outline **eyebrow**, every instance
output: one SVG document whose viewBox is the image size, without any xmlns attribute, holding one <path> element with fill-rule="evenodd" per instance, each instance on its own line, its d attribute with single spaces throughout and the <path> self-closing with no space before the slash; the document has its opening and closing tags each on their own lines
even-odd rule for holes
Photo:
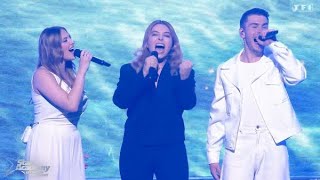
<svg viewBox="0 0 320 180">
<path fill-rule="evenodd" d="M 259 23 L 252 23 L 248 24 L 248 26 L 255 25 L 259 25 Z M 268 23 L 264 23 L 264 24 L 261 25 L 264 26 L 268 25 Z"/>
<path fill-rule="evenodd" d="M 152 33 L 161 33 L 158 31 L 154 30 L 152 31 L 150 32 Z M 171 32 L 165 31 L 167 32 L 163 32 L 166 33 L 171 34 L 169 33 Z"/>
<path fill-rule="evenodd" d="M 72 37 L 69 35 L 66 36 L 62 38 L 64 40 Z"/>
</svg>

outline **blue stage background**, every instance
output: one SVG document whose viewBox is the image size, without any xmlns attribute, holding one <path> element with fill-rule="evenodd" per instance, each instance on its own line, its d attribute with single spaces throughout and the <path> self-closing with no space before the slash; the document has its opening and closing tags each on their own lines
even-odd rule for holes
<svg viewBox="0 0 320 180">
<path fill-rule="evenodd" d="M 51 1 L 31 0 L 27 1 L 19 0 L 3 0 L 1 4 L 0 23 L 0 56 L 1 60 L 0 77 L 0 179 L 21 179 L 24 175 L 19 171 L 15 171 L 18 160 L 24 158 L 25 146 L 20 140 L 20 136 L 26 126 L 33 121 L 33 107 L 30 102 L 31 94 L 30 80 L 37 62 L 37 52 L 38 38 L 41 32 L 45 27 L 57 25 L 66 27 L 76 44 L 77 48 L 88 49 L 97 57 L 104 59 L 113 65 L 109 68 L 103 67 L 92 63 L 87 76 L 86 85 L 86 92 L 90 99 L 88 107 L 78 126 L 83 138 L 84 153 L 88 155 L 86 174 L 88 178 L 119 178 L 118 159 L 126 116 L 126 112 L 116 107 L 112 102 L 112 98 L 119 76 L 119 70 L 122 64 L 130 62 L 133 57 L 133 52 L 141 45 L 145 29 L 151 21 L 158 19 L 167 20 L 173 25 L 179 37 L 185 59 L 189 59 L 193 61 L 196 74 L 196 91 L 198 98 L 197 105 L 193 110 L 185 112 L 186 140 L 191 177 L 206 177 L 210 176 L 207 163 L 205 146 L 206 140 L 206 131 L 210 104 L 213 97 L 212 90 L 217 66 L 224 61 L 231 57 L 241 49 L 242 43 L 238 35 L 239 21 L 241 14 L 246 10 L 253 7 L 262 7 L 270 12 L 270 28 L 279 29 L 278 39 L 290 47 L 298 59 L 304 62 L 308 72 L 308 79 L 297 86 L 288 88 L 290 97 L 303 128 L 303 132 L 288 141 L 290 157 L 290 169 L 292 177 L 307 176 L 311 177 L 320 176 L 320 101 L 319 95 L 320 81 L 319 42 L 320 14 L 319 0 L 306 0 L 284 1 L 280 0 L 246 1 L 236 1 L 226 0 L 222 1 L 204 0 L 184 1 L 126 0 L 85 0 Z"/>
</svg>

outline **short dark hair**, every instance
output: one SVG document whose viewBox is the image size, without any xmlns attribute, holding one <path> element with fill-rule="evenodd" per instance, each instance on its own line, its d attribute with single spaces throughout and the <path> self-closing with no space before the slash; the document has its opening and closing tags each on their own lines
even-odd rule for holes
<svg viewBox="0 0 320 180">
<path fill-rule="evenodd" d="M 263 9 L 259 8 L 253 8 L 249 10 L 248 10 L 244 13 L 243 14 L 240 20 L 240 28 L 243 28 L 245 23 L 250 15 L 261 15 L 266 17 L 269 22 L 269 15 L 267 11 Z"/>
</svg>

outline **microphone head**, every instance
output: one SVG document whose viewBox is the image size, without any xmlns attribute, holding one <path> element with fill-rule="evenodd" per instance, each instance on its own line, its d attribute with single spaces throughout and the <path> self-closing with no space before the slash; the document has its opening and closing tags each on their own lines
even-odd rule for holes
<svg viewBox="0 0 320 180">
<path fill-rule="evenodd" d="M 276 41 L 276 35 L 278 34 L 278 30 L 276 30 L 268 32 L 264 38 L 262 38 L 262 36 L 257 37 L 262 41 L 265 41 L 269 39 L 271 39 L 275 41 Z"/>
<path fill-rule="evenodd" d="M 74 55 L 75 57 L 79 57 L 80 59 L 81 50 L 79 49 L 75 49 L 74 51 Z"/>
<path fill-rule="evenodd" d="M 155 56 L 158 60 L 158 52 L 156 51 L 152 51 L 151 54 L 151 56 Z"/>
</svg>

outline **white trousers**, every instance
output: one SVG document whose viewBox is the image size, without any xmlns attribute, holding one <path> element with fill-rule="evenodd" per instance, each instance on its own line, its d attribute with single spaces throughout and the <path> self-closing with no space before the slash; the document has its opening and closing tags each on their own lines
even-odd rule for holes
<svg viewBox="0 0 320 180">
<path fill-rule="evenodd" d="M 269 132 L 266 128 L 252 127 L 247 127 L 245 128 L 240 128 L 237 141 L 236 149 L 234 152 L 226 149 L 225 152 L 225 156 L 223 162 L 221 179 L 224 180 L 290 180 L 289 169 L 289 161 L 288 152 L 285 141 L 278 144 L 275 144 Z"/>
</svg>

